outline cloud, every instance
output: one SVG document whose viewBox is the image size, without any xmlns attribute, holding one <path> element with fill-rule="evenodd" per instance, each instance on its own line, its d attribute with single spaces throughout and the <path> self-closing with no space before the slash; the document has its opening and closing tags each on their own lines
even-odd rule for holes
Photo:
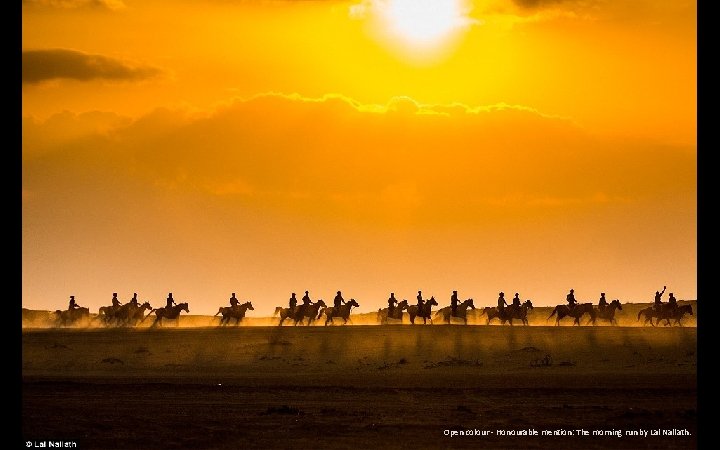
<svg viewBox="0 0 720 450">
<path fill-rule="evenodd" d="M 151 66 L 134 64 L 122 60 L 101 55 L 84 53 L 79 51 L 66 49 L 44 49 L 40 50 L 25 50 L 22 54 L 22 79 L 23 83 L 33 84 L 56 79 L 71 79 L 85 81 L 100 79 L 116 81 L 139 81 L 157 76 L 161 73 L 160 69 Z"/>
<path fill-rule="evenodd" d="M 670 188 L 662 181 L 675 176 L 688 181 L 686 189 L 692 189 L 693 153 L 629 142 L 607 142 L 590 136 L 567 119 L 545 115 L 527 106 L 499 104 L 481 107 L 423 104 L 407 97 L 392 98 L 386 105 L 363 104 L 338 94 L 312 99 L 297 95 L 267 94 L 234 101 L 205 116 L 161 109 L 132 121 L 111 115 L 62 113 L 42 122 L 25 119 L 23 130 L 23 150 L 29 169 L 38 161 L 51 159 L 60 166 L 53 173 L 81 173 L 92 178 L 95 170 L 132 173 L 152 186 L 174 191 L 242 200 L 263 208 L 304 209 L 303 214 L 336 214 L 370 218 L 391 212 L 393 204 L 419 211 L 424 210 L 437 217 L 450 210 L 457 217 L 475 220 L 480 213 L 499 208 L 519 212 L 527 208 L 539 210 L 564 204 L 595 205 L 630 201 L 636 197 Z"/>
<path fill-rule="evenodd" d="M 526 8 L 541 8 L 549 6 L 553 6 L 564 3 L 572 2 L 574 0 L 512 0 L 515 4 L 521 7 Z M 577 0 L 575 1 L 577 4 Z"/>
<path fill-rule="evenodd" d="M 126 6 L 122 0 L 23 0 L 24 5 L 58 8 L 66 9 L 89 8 L 98 8 L 110 10 L 120 10 L 125 8 Z"/>
</svg>

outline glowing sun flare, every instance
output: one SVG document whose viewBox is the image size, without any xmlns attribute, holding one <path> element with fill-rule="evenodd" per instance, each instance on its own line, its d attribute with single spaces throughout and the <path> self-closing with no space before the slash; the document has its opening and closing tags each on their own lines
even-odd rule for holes
<svg viewBox="0 0 720 450">
<path fill-rule="evenodd" d="M 461 6 L 461 0 L 390 0 L 385 11 L 387 19 L 394 32 L 404 39 L 411 42 L 422 43 L 434 42 L 448 34 L 465 23 L 467 19 Z"/>
</svg>

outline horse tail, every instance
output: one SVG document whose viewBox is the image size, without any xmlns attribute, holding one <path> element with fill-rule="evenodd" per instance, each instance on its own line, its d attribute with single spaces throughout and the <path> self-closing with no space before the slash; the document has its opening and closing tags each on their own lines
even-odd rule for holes
<svg viewBox="0 0 720 450">
<path fill-rule="evenodd" d="M 550 315 L 546 320 L 548 320 L 556 314 L 558 307 L 556 306 Z"/>
<path fill-rule="evenodd" d="M 222 307 L 220 307 L 218 311 L 213 317 L 214 317 L 221 313 L 222 311 Z"/>
<path fill-rule="evenodd" d="M 273 316 L 277 316 L 280 311 L 281 313 L 282 307 L 276 307 L 274 312 L 273 315 Z"/>
<path fill-rule="evenodd" d="M 645 311 L 644 309 L 638 312 L 637 321 L 639 321 L 642 315 Z"/>
<path fill-rule="evenodd" d="M 484 315 L 485 313 L 486 315 L 486 310 L 487 309 L 483 308 L 481 313 L 480 316 L 480 317 Z"/>
</svg>

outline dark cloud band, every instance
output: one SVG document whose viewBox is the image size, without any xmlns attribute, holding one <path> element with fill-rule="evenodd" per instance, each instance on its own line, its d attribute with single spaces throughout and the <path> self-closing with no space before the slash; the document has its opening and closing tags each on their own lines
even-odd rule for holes
<svg viewBox="0 0 720 450">
<path fill-rule="evenodd" d="M 49 80 L 58 79 L 71 79 L 83 81 L 98 79 L 121 81 L 137 81 L 157 76 L 162 72 L 157 68 L 144 65 L 134 65 L 121 60 L 101 55 L 89 54 L 73 50 L 63 49 L 23 50 L 22 59 L 22 83 L 38 83 Z"/>
</svg>

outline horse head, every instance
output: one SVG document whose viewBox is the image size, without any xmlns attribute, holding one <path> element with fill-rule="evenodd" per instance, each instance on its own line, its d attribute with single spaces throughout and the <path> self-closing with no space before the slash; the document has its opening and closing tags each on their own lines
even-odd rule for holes
<svg viewBox="0 0 720 450">
<path fill-rule="evenodd" d="M 184 312 L 189 313 L 189 309 L 188 304 L 187 302 L 184 302 L 177 305 L 179 310 L 186 311 Z"/>
<path fill-rule="evenodd" d="M 252 301 L 247 301 L 249 302 L 245 302 L 244 305 L 249 310 L 254 310 L 254 308 L 251 302 Z"/>
<path fill-rule="evenodd" d="M 530 309 L 533 309 L 534 307 L 530 299 L 528 299 L 522 304 L 525 306 Z"/>
<path fill-rule="evenodd" d="M 356 301 L 355 299 L 351 298 L 347 303 L 347 305 L 355 307 L 359 307 L 359 305 Z"/>
<path fill-rule="evenodd" d="M 327 307 L 327 306 L 323 299 L 319 299 L 314 303 L 320 307 Z"/>
<path fill-rule="evenodd" d="M 407 299 L 403 299 L 402 301 L 398 302 L 397 307 L 400 311 L 401 311 L 408 308 L 408 303 Z"/>
<path fill-rule="evenodd" d="M 618 310 L 622 310 L 621 302 L 617 299 L 615 299 L 610 302 L 611 305 L 615 305 L 616 306 Z"/>
<path fill-rule="evenodd" d="M 472 309 L 476 309 L 474 305 L 473 300 L 472 298 L 468 298 L 462 303 L 465 305 L 471 308 Z"/>
<path fill-rule="evenodd" d="M 428 300 L 427 299 L 426 305 L 433 305 L 437 306 L 438 304 L 434 296 L 430 296 L 432 297 Z"/>
<path fill-rule="evenodd" d="M 140 308 L 145 309 L 153 309 L 148 301 L 146 301 L 140 305 Z"/>
</svg>

